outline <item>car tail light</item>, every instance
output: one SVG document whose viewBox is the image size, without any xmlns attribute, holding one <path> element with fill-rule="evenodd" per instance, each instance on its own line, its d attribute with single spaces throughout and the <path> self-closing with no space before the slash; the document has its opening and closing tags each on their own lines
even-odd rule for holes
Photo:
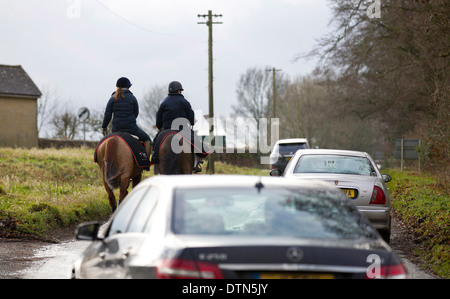
<svg viewBox="0 0 450 299">
<path fill-rule="evenodd" d="M 163 279 L 223 279 L 223 275 L 217 264 L 210 263 L 198 262 L 190 260 L 180 259 L 166 259 L 162 260 L 156 268 L 156 278 Z"/>
<path fill-rule="evenodd" d="M 407 278 L 407 272 L 404 266 L 400 264 L 396 264 L 398 265 L 385 265 L 380 267 L 380 270 L 378 274 L 373 277 L 369 277 L 366 275 L 367 279 L 371 278 L 378 279 L 403 279 Z"/>
<path fill-rule="evenodd" d="M 383 191 L 380 187 L 376 186 L 375 186 L 373 190 L 372 196 L 370 202 L 370 204 L 386 204 L 386 197 Z"/>
</svg>

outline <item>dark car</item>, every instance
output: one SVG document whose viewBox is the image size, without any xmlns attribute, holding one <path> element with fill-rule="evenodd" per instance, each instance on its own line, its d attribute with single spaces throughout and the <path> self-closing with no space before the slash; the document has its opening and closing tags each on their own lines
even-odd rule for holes
<svg viewBox="0 0 450 299">
<path fill-rule="evenodd" d="M 225 278 L 404 278 L 407 274 L 399 258 L 372 227 L 367 220 L 341 191 L 320 182 L 293 180 L 273 177 L 205 175 L 190 176 L 157 176 L 145 180 L 130 193 L 99 234 L 100 223 L 89 223 L 78 226 L 77 239 L 93 241 L 74 265 L 73 278 L 188 278 L 216 279 Z"/>
</svg>

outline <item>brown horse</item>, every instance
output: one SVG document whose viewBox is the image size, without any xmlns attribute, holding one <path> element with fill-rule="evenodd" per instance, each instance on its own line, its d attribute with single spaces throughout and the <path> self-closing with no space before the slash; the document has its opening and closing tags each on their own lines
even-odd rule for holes
<svg viewBox="0 0 450 299">
<path fill-rule="evenodd" d="M 159 151 L 159 159 L 160 161 L 158 165 L 154 165 L 154 170 L 155 174 L 164 174 L 168 175 L 177 174 L 192 174 L 193 170 L 194 156 L 193 150 L 191 148 L 191 144 L 184 139 L 180 134 L 170 134 L 165 137 L 160 146 Z M 172 147 L 172 143 L 176 146 L 176 151 Z"/>
<path fill-rule="evenodd" d="M 142 176 L 142 169 L 138 167 L 128 146 L 124 140 L 118 136 L 114 136 L 101 143 L 97 150 L 97 161 L 102 177 L 104 186 L 108 194 L 109 202 L 113 212 L 117 209 L 116 199 L 114 193 L 114 189 L 119 188 L 119 205 L 128 192 L 128 189 L 131 179 L 133 188 L 140 183 Z"/>
</svg>

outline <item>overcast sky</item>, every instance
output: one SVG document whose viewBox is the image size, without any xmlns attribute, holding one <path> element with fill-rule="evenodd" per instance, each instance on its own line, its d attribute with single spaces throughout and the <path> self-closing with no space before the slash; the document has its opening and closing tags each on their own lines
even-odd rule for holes
<svg viewBox="0 0 450 299">
<path fill-rule="evenodd" d="M 194 109 L 208 113 L 208 26 L 196 24 L 206 20 L 198 18 L 197 14 L 207 14 L 209 10 L 224 17 L 213 19 L 224 23 L 213 26 L 214 42 L 214 115 L 229 115 L 232 111 L 231 105 L 236 104 L 236 86 L 240 76 L 249 68 L 271 66 L 281 69 L 291 78 L 310 73 L 314 67 L 314 61 L 293 61 L 294 55 L 312 50 L 317 40 L 332 29 L 329 25 L 332 16 L 327 0 L 40 0 L 0 0 L 0 31 L 2 38 L 0 45 L 0 64 L 21 65 L 41 90 L 45 85 L 57 91 L 65 105 L 75 110 L 85 106 L 92 110 L 103 111 L 110 94 L 115 90 L 116 79 L 124 75 L 133 82 L 132 91 L 139 101 L 147 91 L 156 85 L 166 86 L 175 79 L 183 84 L 185 97 L 190 101 Z"/>
</svg>

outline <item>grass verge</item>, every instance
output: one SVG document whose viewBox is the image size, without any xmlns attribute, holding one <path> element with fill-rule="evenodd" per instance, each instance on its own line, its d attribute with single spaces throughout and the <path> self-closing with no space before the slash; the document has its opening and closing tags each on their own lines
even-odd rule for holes
<svg viewBox="0 0 450 299">
<path fill-rule="evenodd" d="M 415 248 L 415 253 L 425 260 L 433 272 L 445 278 L 450 278 L 450 241 L 449 237 L 450 207 L 450 196 L 444 187 L 433 176 L 422 173 L 409 172 L 396 170 L 387 171 L 394 179 L 388 184 L 393 205 L 394 214 L 415 234 L 418 239 L 417 242 L 422 246 Z"/>
<path fill-rule="evenodd" d="M 110 212 L 108 201 L 104 199 L 102 185 L 97 166 L 93 161 L 93 151 L 89 149 L 66 149 L 62 150 L 50 149 L 22 149 L 0 148 L 0 237 L 42 237 L 48 232 L 60 227 L 68 227 L 80 222 L 96 219 L 105 219 Z"/>
</svg>

